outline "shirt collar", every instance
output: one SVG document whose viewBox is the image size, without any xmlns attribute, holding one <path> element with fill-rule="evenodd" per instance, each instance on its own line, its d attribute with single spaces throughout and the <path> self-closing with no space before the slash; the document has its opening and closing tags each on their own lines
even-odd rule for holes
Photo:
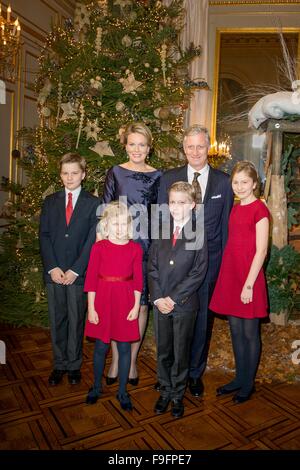
<svg viewBox="0 0 300 470">
<path fill-rule="evenodd" d="M 81 189 L 81 184 L 79 187 L 74 190 L 69 190 L 66 188 L 65 187 L 65 192 L 66 196 L 70 193 L 72 193 L 73 198 L 74 197 L 78 197 L 80 193 Z"/>
<path fill-rule="evenodd" d="M 190 175 L 194 175 L 195 172 L 201 173 L 199 174 L 202 175 L 208 172 L 209 168 L 209 166 L 206 162 L 206 165 L 200 170 L 199 171 L 194 169 L 189 163 L 188 166 L 188 172 Z"/>
</svg>

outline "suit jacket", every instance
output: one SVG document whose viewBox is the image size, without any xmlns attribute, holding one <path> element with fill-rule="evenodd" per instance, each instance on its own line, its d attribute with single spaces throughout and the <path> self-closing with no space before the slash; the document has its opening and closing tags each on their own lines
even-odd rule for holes
<svg viewBox="0 0 300 470">
<path fill-rule="evenodd" d="M 71 218 L 69 225 L 66 224 L 65 209 L 65 190 L 59 191 L 45 198 L 42 209 L 40 220 L 40 249 L 44 267 L 44 278 L 46 283 L 51 283 L 52 281 L 48 271 L 56 267 L 61 268 L 64 272 L 70 269 L 79 275 L 74 283 L 83 285 L 85 272 L 88 264 L 91 247 L 95 241 L 97 220 L 96 211 L 99 204 L 99 199 L 82 189 L 81 190 Z"/>
<path fill-rule="evenodd" d="M 170 296 L 175 303 L 174 311 L 189 311 L 198 310 L 199 304 L 198 290 L 205 276 L 207 269 L 207 244 L 205 238 L 201 249 L 186 249 L 186 243 L 192 242 L 185 237 L 184 228 L 182 229 L 182 238 L 176 241 L 175 247 L 172 246 L 172 236 L 168 239 L 161 239 L 152 241 L 149 254 L 148 267 L 148 277 L 150 296 L 152 303 L 159 298 Z"/>
<path fill-rule="evenodd" d="M 228 222 L 229 216 L 233 203 L 233 194 L 230 182 L 229 176 L 222 171 L 209 167 L 209 172 L 207 186 L 203 202 L 204 206 L 204 224 L 206 233 L 208 250 L 208 268 L 205 281 L 212 282 L 216 280 L 218 275 L 223 251 L 227 242 L 228 228 Z M 181 181 L 188 181 L 188 167 L 186 165 L 181 167 L 169 170 L 163 174 L 160 180 L 160 186 L 158 196 L 158 204 L 168 203 L 168 189 L 174 182 Z"/>
</svg>

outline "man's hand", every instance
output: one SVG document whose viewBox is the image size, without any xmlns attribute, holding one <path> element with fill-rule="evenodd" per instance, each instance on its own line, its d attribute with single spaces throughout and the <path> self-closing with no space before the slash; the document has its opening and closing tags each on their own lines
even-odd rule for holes
<svg viewBox="0 0 300 470">
<path fill-rule="evenodd" d="M 73 273 L 72 271 L 68 270 L 65 274 L 63 284 L 66 285 L 70 285 L 74 283 L 78 276 Z"/>
<path fill-rule="evenodd" d="M 60 284 L 64 284 L 65 273 L 59 268 L 57 267 L 53 269 L 52 269 L 50 273 L 51 278 L 54 283 Z"/>
<path fill-rule="evenodd" d="M 169 314 L 173 309 L 173 305 L 170 305 L 170 300 L 169 302 L 168 298 L 160 298 L 162 299 L 158 299 L 155 304 L 159 311 L 164 314 Z"/>
</svg>

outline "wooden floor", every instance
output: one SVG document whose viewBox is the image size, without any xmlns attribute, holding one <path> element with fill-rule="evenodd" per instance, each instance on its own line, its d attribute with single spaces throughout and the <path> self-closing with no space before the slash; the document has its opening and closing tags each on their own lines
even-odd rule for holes
<svg viewBox="0 0 300 470">
<path fill-rule="evenodd" d="M 277 384 L 257 385 L 257 391 L 251 400 L 241 405 L 234 405 L 229 397 L 215 399 L 215 388 L 230 378 L 218 373 L 207 372 L 205 376 L 205 394 L 203 399 L 193 398 L 187 390 L 184 401 L 186 409 L 184 417 L 176 420 L 168 413 L 159 416 L 154 413 L 153 406 L 159 394 L 152 387 L 156 380 L 156 365 L 154 360 L 141 353 L 139 362 L 140 382 L 138 387 L 128 387 L 135 407 L 131 413 L 121 411 L 115 397 L 117 386 L 105 387 L 103 398 L 91 407 L 85 404 L 86 393 L 92 381 L 92 356 L 93 344 L 85 342 L 84 353 L 83 379 L 80 385 L 70 386 L 65 376 L 62 384 L 50 388 L 47 381 L 51 366 L 51 349 L 49 331 L 42 329 L 1 329 L 1 338 L 7 346 L 7 365 L 1 365 L 0 388 L 0 450 L 42 449 L 46 450 L 57 449 L 153 450 L 252 449 L 300 449 L 300 385 Z"/>
</svg>

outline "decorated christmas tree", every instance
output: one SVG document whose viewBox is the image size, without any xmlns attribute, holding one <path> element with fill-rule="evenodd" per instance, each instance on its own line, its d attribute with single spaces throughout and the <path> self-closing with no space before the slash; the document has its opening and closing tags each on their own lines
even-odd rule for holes
<svg viewBox="0 0 300 470">
<path fill-rule="evenodd" d="M 8 182 L 5 187 L 14 195 L 6 204 L 7 216 L 10 220 L 10 228 L 1 236 L 0 276 L 2 296 L 0 320 L 16 325 L 27 324 L 47 324 L 47 305 L 42 278 L 42 266 L 39 252 L 38 231 L 40 209 L 44 198 L 61 187 L 58 175 L 58 161 L 66 152 L 76 152 L 86 157 L 88 164 L 88 174 L 84 185 L 86 189 L 101 196 L 103 183 L 107 169 L 126 160 L 126 154 L 119 140 L 123 125 L 131 121 L 142 121 L 150 127 L 154 138 L 154 147 L 150 157 L 152 165 L 161 168 L 181 164 L 179 149 L 183 124 L 184 111 L 187 107 L 191 91 L 187 73 L 188 65 L 201 50 L 191 44 L 188 50 L 183 51 L 179 44 L 179 34 L 184 22 L 183 0 L 174 0 L 167 8 L 160 1 L 146 0 L 100 0 L 77 3 L 74 20 L 68 19 L 62 24 L 54 25 L 40 57 L 40 68 L 36 86 L 40 124 L 34 129 L 23 129 L 19 137 L 21 151 L 20 164 L 28 176 L 25 188 Z"/>
</svg>

